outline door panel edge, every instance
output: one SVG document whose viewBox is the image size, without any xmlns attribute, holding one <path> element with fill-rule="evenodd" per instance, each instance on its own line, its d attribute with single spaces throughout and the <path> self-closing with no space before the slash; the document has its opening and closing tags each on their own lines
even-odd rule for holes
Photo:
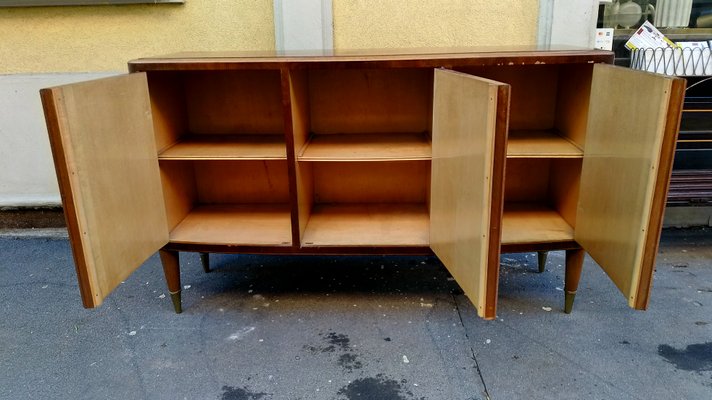
<svg viewBox="0 0 712 400">
<path fill-rule="evenodd" d="M 67 156 L 61 133 L 60 108 L 56 105 L 62 89 L 56 88 L 40 89 L 40 92 L 54 165 L 60 192 L 63 209 L 77 275 L 82 303 L 85 308 L 94 308 L 101 304 L 101 296 L 95 298 L 93 289 L 96 285 L 96 277 L 89 274 L 92 269 L 87 268 L 87 260 L 92 259 L 85 254 L 86 244 L 83 239 L 74 197 L 68 167 L 65 161 Z"/>
<path fill-rule="evenodd" d="M 497 98 L 495 128 L 491 199 L 490 222 L 490 230 L 488 254 L 488 262 L 486 280 L 486 291 L 485 295 L 486 303 L 483 318 L 489 320 L 496 318 L 501 248 L 502 220 L 503 214 L 506 161 L 506 153 L 508 137 L 508 130 L 510 99 L 510 85 L 499 85 L 497 89 Z"/>
<path fill-rule="evenodd" d="M 666 119 L 666 123 L 656 178 L 656 189 L 652 200 L 650 218 L 643 253 L 642 263 L 635 298 L 629 302 L 630 307 L 640 310 L 646 310 L 649 303 L 650 293 L 652 285 L 655 263 L 659 246 L 664 214 L 669 186 L 684 100 L 686 81 L 681 78 L 677 78 L 672 81 Z"/>
</svg>

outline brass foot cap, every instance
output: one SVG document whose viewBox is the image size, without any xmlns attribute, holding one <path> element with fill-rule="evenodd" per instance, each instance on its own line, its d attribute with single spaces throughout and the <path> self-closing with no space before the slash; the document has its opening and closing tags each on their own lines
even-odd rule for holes
<svg viewBox="0 0 712 400">
<path fill-rule="evenodd" d="M 572 312 L 575 298 L 576 294 L 576 292 L 567 292 L 569 291 L 565 292 L 565 305 L 564 309 L 565 313 L 569 314 Z"/>
<path fill-rule="evenodd" d="M 181 291 L 178 291 L 178 292 L 170 294 L 173 304 L 175 312 L 178 314 L 182 313 Z"/>
</svg>

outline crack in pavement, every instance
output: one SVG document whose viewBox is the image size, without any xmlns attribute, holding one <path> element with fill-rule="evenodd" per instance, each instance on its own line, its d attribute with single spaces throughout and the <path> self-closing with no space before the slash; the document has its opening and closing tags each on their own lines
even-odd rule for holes
<svg viewBox="0 0 712 400">
<path fill-rule="evenodd" d="M 451 294 L 458 316 L 470 349 L 471 355 L 472 360 L 474 361 L 477 372 L 484 389 L 484 393 L 487 400 L 491 400 L 483 375 L 478 362 L 476 358 L 474 348 L 470 339 L 466 326 L 465 326 L 461 311 L 457 299 L 454 294 Z"/>
</svg>

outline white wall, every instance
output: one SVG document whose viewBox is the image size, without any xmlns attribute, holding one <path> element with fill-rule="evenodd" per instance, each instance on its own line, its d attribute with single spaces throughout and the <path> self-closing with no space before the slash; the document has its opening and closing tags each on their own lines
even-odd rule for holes
<svg viewBox="0 0 712 400">
<path fill-rule="evenodd" d="M 333 23 L 332 0 L 274 0 L 275 39 L 277 50 L 284 51 L 319 50 L 331 50 L 333 46 Z"/>
<path fill-rule="evenodd" d="M 538 39 L 539 44 L 548 45 L 563 45 L 589 48 L 593 48 L 598 14 L 599 0 L 540 0 L 539 32 Z"/>
<path fill-rule="evenodd" d="M 0 207 L 45 206 L 59 205 L 61 203 L 39 94 L 41 88 L 112 75 L 108 73 L 79 73 L 77 74 L 32 74 L 0 75 Z"/>
</svg>

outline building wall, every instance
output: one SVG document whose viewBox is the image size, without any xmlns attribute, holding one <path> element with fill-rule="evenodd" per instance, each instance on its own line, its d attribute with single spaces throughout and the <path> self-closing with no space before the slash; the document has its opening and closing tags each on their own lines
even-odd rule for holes
<svg viewBox="0 0 712 400">
<path fill-rule="evenodd" d="M 536 43 L 539 0 L 432 0 L 424 1 L 402 0 L 381 1 L 377 0 L 333 0 L 334 33 L 334 47 L 338 49 L 360 48 L 427 47 L 500 45 L 531 45 Z"/>
<path fill-rule="evenodd" d="M 0 8 L 0 208 L 10 206 L 59 205 L 60 201 L 38 94 L 40 88 L 124 72 L 128 59 L 193 50 L 295 50 L 299 47 L 333 47 L 337 49 L 513 45 L 530 45 L 542 42 L 536 35 L 541 29 L 540 9 L 546 5 L 552 11 L 545 23 L 572 27 L 589 26 L 574 10 L 587 2 L 589 10 L 597 0 L 568 0 L 387 0 L 188 0 L 182 5 L 150 5 L 14 8 Z M 556 8 L 573 10 L 565 21 L 556 21 L 557 15 L 566 15 Z M 558 32 L 561 37 L 568 36 L 564 28 Z M 554 43 L 558 40 L 549 33 L 548 40 Z"/>
<path fill-rule="evenodd" d="M 125 71 L 127 60 L 149 55 L 156 55 L 188 50 L 269 50 L 274 48 L 274 30 L 272 0 L 189 0 L 182 4 L 102 6 L 0 8 L 0 74 L 21 73 L 108 71 Z"/>
<path fill-rule="evenodd" d="M 60 7 L 0 8 L 0 207 L 14 207 L 60 205 L 60 199 L 38 92 L 40 88 L 96 78 L 126 71 L 128 59 L 191 50 L 272 50 L 275 45 L 272 0 L 187 0 L 184 4 Z"/>
</svg>

